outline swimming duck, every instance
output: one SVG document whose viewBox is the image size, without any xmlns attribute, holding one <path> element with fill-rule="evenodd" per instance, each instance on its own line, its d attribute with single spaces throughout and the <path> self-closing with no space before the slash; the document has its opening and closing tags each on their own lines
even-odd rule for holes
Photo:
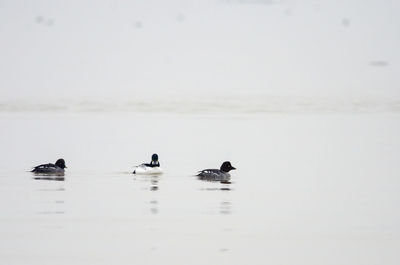
<svg viewBox="0 0 400 265">
<path fill-rule="evenodd" d="M 201 171 L 198 172 L 197 176 L 202 180 L 215 181 L 219 181 L 223 183 L 229 183 L 230 179 L 231 175 L 230 177 L 229 171 L 234 170 L 237 168 L 233 167 L 229 161 L 224 161 L 220 168 L 221 169 L 205 169 Z"/>
<path fill-rule="evenodd" d="M 158 156 L 157 154 L 153 154 L 152 157 L 152 159 L 150 163 L 145 163 L 135 167 L 133 174 L 142 174 L 147 175 L 158 174 L 162 174 L 163 171 L 162 170 L 160 166 L 160 164 L 158 160 Z"/>
<path fill-rule="evenodd" d="M 54 175 L 63 174 L 66 167 L 64 159 L 59 159 L 54 163 L 56 164 L 51 164 L 51 163 L 39 165 L 33 168 L 32 172 L 36 174 L 41 174 Z"/>
</svg>

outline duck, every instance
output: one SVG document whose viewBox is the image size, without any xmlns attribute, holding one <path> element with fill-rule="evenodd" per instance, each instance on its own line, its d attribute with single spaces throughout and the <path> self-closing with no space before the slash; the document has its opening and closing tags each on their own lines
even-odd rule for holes
<svg viewBox="0 0 400 265">
<path fill-rule="evenodd" d="M 55 162 L 55 164 L 50 163 L 46 164 L 42 164 L 35 167 L 33 169 L 31 172 L 38 174 L 55 175 L 64 174 L 64 169 L 67 168 L 65 164 L 65 160 L 61 158 Z"/>
<path fill-rule="evenodd" d="M 133 174 L 150 175 L 161 174 L 163 173 L 162 169 L 158 160 L 159 158 L 157 154 L 153 154 L 150 163 L 144 163 L 135 167 Z"/>
<path fill-rule="evenodd" d="M 222 183 L 229 183 L 231 177 L 229 173 L 231 170 L 235 170 L 236 168 L 231 165 L 230 161 L 226 161 L 224 162 L 223 162 L 220 168 L 221 169 L 206 169 L 199 171 L 197 175 L 195 176 L 198 176 L 200 180 L 214 181 L 218 181 Z"/>
</svg>

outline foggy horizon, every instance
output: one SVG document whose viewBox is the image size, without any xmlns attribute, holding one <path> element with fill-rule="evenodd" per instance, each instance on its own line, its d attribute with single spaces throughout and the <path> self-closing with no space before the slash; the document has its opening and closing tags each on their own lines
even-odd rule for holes
<svg viewBox="0 0 400 265">
<path fill-rule="evenodd" d="M 395 1 L 286 1 L 172 1 L 166 2 L 148 1 L 144 3 L 125 1 L 97 1 L 95 5 L 79 1 L 60 2 L 48 1 L 2 1 L 0 5 L 0 30 L 2 37 L 0 48 L 2 79 L 0 85 L 0 102 L 4 103 L 10 100 L 47 103 L 54 100 L 69 101 L 78 99 L 95 101 L 104 99 L 121 100 L 137 99 L 146 101 L 159 100 L 218 97 L 263 97 L 319 99 L 324 97 L 358 99 L 382 99 L 399 100 L 399 55 L 400 35 L 397 27 L 400 23 L 397 13 L 400 9 L 400 4 Z"/>
</svg>

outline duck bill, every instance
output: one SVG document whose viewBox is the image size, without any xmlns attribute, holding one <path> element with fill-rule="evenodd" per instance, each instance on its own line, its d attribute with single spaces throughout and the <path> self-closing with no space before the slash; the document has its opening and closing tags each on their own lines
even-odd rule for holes
<svg viewBox="0 0 400 265">
<path fill-rule="evenodd" d="M 231 170 L 236 170 L 236 168 L 235 167 L 231 167 Z"/>
</svg>

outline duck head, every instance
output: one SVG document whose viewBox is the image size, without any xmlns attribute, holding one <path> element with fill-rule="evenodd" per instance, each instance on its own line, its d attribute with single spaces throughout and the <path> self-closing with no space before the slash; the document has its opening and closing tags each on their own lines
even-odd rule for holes
<svg viewBox="0 0 400 265">
<path fill-rule="evenodd" d="M 152 155 L 152 159 L 151 163 L 153 164 L 158 163 L 158 155 L 156 154 L 154 154 Z"/>
<path fill-rule="evenodd" d="M 64 159 L 58 159 L 55 164 L 57 166 L 63 169 L 66 168 L 67 168 L 65 164 L 65 163 Z"/>
<path fill-rule="evenodd" d="M 226 161 L 221 165 L 220 170 L 224 172 L 228 172 L 232 170 L 235 170 L 236 168 L 232 166 L 230 162 L 228 161 Z"/>
</svg>

